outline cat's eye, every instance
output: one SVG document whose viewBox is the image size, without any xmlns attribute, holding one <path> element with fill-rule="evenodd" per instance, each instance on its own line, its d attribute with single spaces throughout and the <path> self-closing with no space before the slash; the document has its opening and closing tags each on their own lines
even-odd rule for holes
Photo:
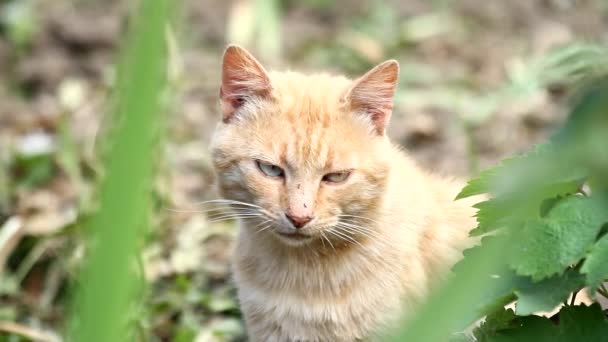
<svg viewBox="0 0 608 342">
<path fill-rule="evenodd" d="M 276 178 L 285 176 L 284 175 L 284 170 L 278 166 L 273 164 L 267 163 L 256 159 L 256 163 L 258 168 L 261 172 L 267 176 Z"/>
<path fill-rule="evenodd" d="M 349 177 L 350 173 L 349 171 L 342 171 L 338 172 L 334 172 L 330 173 L 324 175 L 322 179 L 324 182 L 333 183 L 339 183 L 343 182 Z"/>
</svg>

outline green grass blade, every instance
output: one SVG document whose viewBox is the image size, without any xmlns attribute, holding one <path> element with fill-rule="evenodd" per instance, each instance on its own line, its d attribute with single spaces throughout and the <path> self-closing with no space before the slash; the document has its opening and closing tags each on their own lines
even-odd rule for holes
<svg viewBox="0 0 608 342">
<path fill-rule="evenodd" d="M 135 262 L 147 223 L 154 164 L 155 147 L 158 143 L 158 134 L 160 126 L 161 98 L 166 81 L 166 49 L 164 35 L 170 11 L 171 0 L 142 1 L 132 20 L 128 38 L 119 68 L 112 113 L 106 118 L 112 125 L 111 134 L 103 138 L 105 176 L 99 189 L 100 207 L 87 228 L 91 234 L 88 242 L 85 265 L 79 279 L 75 305 L 70 324 L 70 340 L 75 341 L 99 342 L 132 340 L 132 332 L 128 325 L 136 304 L 136 288 L 139 277 Z"/>
</svg>

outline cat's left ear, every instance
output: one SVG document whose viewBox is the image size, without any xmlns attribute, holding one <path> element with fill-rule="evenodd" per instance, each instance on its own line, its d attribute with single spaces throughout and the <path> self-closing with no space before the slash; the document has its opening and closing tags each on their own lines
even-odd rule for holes
<svg viewBox="0 0 608 342">
<path fill-rule="evenodd" d="M 362 112 L 369 116 L 374 126 L 376 132 L 380 135 L 384 135 L 393 107 L 393 99 L 397 83 L 399 71 L 399 63 L 395 60 L 388 60 L 378 65 L 361 77 L 353 82 L 353 85 L 349 88 L 344 96 L 343 101 L 349 106 L 351 111 Z"/>
<path fill-rule="evenodd" d="M 223 121 L 227 123 L 233 118 L 235 113 L 245 102 L 253 97 L 264 97 L 269 95 L 272 89 L 271 83 L 268 74 L 261 64 L 247 51 L 243 48 L 236 45 L 229 45 L 224 53 L 222 68 L 222 82 L 220 90 L 220 95 L 221 107 L 223 114 Z"/>
</svg>

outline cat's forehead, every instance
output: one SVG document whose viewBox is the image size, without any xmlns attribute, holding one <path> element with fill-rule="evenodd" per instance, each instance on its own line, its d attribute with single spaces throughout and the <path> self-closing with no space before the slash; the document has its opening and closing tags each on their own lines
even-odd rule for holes
<svg viewBox="0 0 608 342">
<path fill-rule="evenodd" d="M 289 72 L 285 73 L 271 73 L 271 80 L 281 113 L 283 115 L 295 121 L 299 119 L 307 121 L 317 119 L 321 120 L 335 117 L 340 111 L 340 101 L 346 91 L 351 83 L 351 81 L 343 77 L 324 74 L 303 75 L 299 73 Z"/>
<path fill-rule="evenodd" d="M 359 122 L 341 107 L 340 100 L 350 83 L 347 79 L 324 75 L 305 76 L 298 74 L 282 74 L 273 80 L 277 96 L 276 108 L 269 109 L 263 115 L 256 117 L 259 121 L 256 130 L 264 130 L 269 132 L 258 136 L 265 153 L 270 153 L 277 162 L 302 170 L 307 169 L 312 171 L 322 169 L 348 168 L 355 166 L 361 151 L 365 149 L 364 143 L 369 137 L 369 125 Z"/>
</svg>

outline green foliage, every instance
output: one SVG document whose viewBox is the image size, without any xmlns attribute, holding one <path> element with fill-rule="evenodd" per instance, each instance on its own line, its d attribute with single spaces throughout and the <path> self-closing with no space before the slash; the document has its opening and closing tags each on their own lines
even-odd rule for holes
<svg viewBox="0 0 608 342">
<path fill-rule="evenodd" d="M 56 174 L 56 169 L 54 162 L 53 155 L 49 154 L 41 154 L 33 156 L 16 156 L 14 163 L 14 172 L 20 173 L 19 181 L 16 185 L 20 187 L 33 188 L 42 185 L 51 179 Z"/>
<path fill-rule="evenodd" d="M 607 136 L 606 111 L 608 100 L 603 96 L 608 90 L 608 83 L 604 82 L 587 92 L 575 108 L 567 125 L 548 143 L 523 156 L 510 159 L 494 169 L 482 172 L 480 178 L 470 181 L 457 198 L 461 198 L 486 193 L 493 195 L 490 199 L 477 205 L 479 225 L 472 235 L 497 234 L 508 243 L 503 261 L 509 275 L 502 275 L 501 293 L 489 293 L 487 308 L 500 307 L 509 296 L 503 289 L 510 289 L 517 299 L 517 312 L 500 311 L 490 316 L 485 324 L 474 332 L 478 341 L 513 341 L 546 340 L 571 341 L 574 336 L 589 336 L 585 341 L 602 341 L 608 324 L 603 313 L 594 306 L 587 308 L 566 306 L 556 315 L 561 319 L 557 330 L 549 320 L 534 316 L 517 317 L 550 310 L 584 287 L 596 288 L 608 275 L 608 240 L 601 230 L 608 221 L 608 184 L 603 176 L 608 170 L 608 162 L 599 147 Z M 487 241 L 483 241 L 476 249 L 483 249 Z M 589 189 L 582 192 L 583 183 Z M 464 264 L 470 257 L 465 253 Z M 492 277 L 490 273 L 482 277 Z"/>
<path fill-rule="evenodd" d="M 517 317 L 512 310 L 501 310 L 487 317 L 484 323 L 474 333 L 475 340 L 479 342 L 504 342 L 535 341 L 567 342 L 576 341 L 602 342 L 608 340 L 608 321 L 598 303 L 590 306 L 565 306 L 560 312 L 558 325 L 547 318 L 536 316 Z"/>
<path fill-rule="evenodd" d="M 531 276 L 537 280 L 561 273 L 567 267 L 576 263 L 584 257 L 595 241 L 602 224 L 608 221 L 608 211 L 604 210 L 602 203 L 593 198 L 587 198 L 579 196 L 568 196 L 555 206 L 546 217 L 538 219 L 531 219 L 525 222 L 521 228 L 516 230 L 519 238 L 514 241 L 513 256 L 510 264 L 518 274 Z"/>
<path fill-rule="evenodd" d="M 475 341 L 529 341 L 533 340 L 542 341 L 549 340 L 555 338 L 552 328 L 552 323 L 548 320 L 536 316 L 532 316 L 524 318 L 516 316 L 512 310 L 505 310 L 503 309 L 487 317 L 484 323 L 474 333 Z"/>
<path fill-rule="evenodd" d="M 587 277 L 586 282 L 594 289 L 604 279 L 608 278 L 608 235 L 604 235 L 591 249 L 581 270 Z"/>
<path fill-rule="evenodd" d="M 32 1 L 28 0 L 20 0 L 18 1 L 11 1 L 5 4 L 0 4 L 0 26 L 4 27 L 11 42 L 16 48 L 20 52 L 27 47 L 37 29 L 37 21 L 34 14 Z"/>
<path fill-rule="evenodd" d="M 605 147 L 608 134 L 608 81 L 603 81 L 589 89 L 574 108 L 566 125 L 547 143 L 522 156 L 513 158 L 492 169 L 482 172 L 478 178 L 470 181 L 457 198 L 488 194 L 491 198 L 478 204 L 478 226 L 471 235 L 482 236 L 480 244 L 464 252 L 464 259 L 453 268 L 454 275 L 406 325 L 393 340 L 445 341 L 451 332 L 463 330 L 476 320 L 488 315 L 485 323 L 472 331 L 476 341 L 606 341 L 608 337 L 608 321 L 598 305 L 576 307 L 567 305 L 550 319 L 534 315 L 542 311 L 550 311 L 586 286 L 595 289 L 607 277 L 608 251 L 607 235 L 602 230 L 608 221 L 608 153 Z M 516 311 L 504 310 L 503 306 L 516 299 Z M 463 341 L 467 334 L 453 335 L 454 340 Z"/>
<path fill-rule="evenodd" d="M 568 269 L 564 274 L 555 276 L 535 283 L 530 277 L 518 277 L 518 285 L 514 291 L 518 298 L 516 311 L 518 315 L 529 315 L 536 312 L 549 311 L 565 301 L 573 291 L 580 289 L 584 284 L 584 278 L 576 269 Z"/>
</svg>

